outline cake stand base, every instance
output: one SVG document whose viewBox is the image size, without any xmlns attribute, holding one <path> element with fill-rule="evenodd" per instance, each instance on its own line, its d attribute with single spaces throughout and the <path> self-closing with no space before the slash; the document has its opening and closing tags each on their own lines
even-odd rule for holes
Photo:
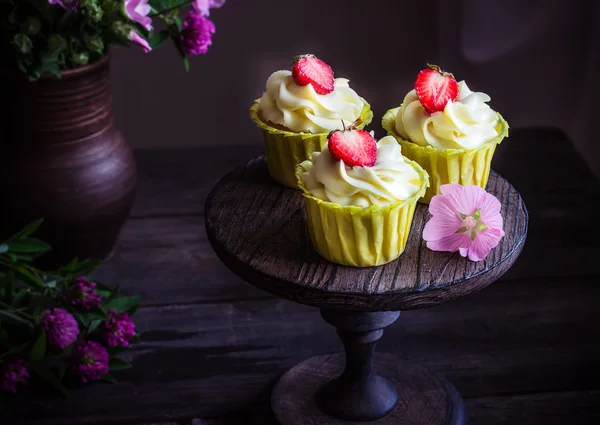
<svg viewBox="0 0 600 425">
<path fill-rule="evenodd" d="M 340 376 L 345 369 L 345 357 L 343 353 L 336 354 L 313 357 L 297 365 L 284 374 L 274 386 L 271 396 L 271 407 L 276 418 L 280 425 L 334 425 L 363 423 L 377 425 L 465 425 L 467 416 L 462 398 L 453 386 L 443 378 L 432 371 L 420 365 L 401 360 L 394 355 L 374 353 L 376 371 L 395 387 L 398 394 L 398 400 L 392 409 L 384 417 L 366 422 L 361 422 L 339 419 L 323 413 L 319 406 L 316 395 L 320 389 Z"/>
</svg>

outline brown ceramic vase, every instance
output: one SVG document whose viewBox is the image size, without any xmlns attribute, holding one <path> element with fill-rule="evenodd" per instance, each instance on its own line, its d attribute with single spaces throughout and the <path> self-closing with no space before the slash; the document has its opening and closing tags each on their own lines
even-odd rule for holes
<svg viewBox="0 0 600 425">
<path fill-rule="evenodd" d="M 77 69 L 63 71 L 61 79 L 48 75 L 35 82 L 28 81 L 24 76 L 11 73 L 0 73 L 0 92 L 7 107 L 0 116 L 0 241 L 36 218 L 43 217 L 44 221 L 37 236 L 49 242 L 54 247 L 44 263 L 55 265 L 69 261 L 74 257 L 103 259 L 110 253 L 133 204 L 136 182 L 136 168 L 132 153 L 115 126 L 109 73 L 109 56 L 97 62 Z"/>
</svg>

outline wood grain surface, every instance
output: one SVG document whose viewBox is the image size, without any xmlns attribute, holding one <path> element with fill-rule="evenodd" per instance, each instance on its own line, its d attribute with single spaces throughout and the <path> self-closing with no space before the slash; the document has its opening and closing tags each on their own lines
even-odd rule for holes
<svg viewBox="0 0 600 425">
<path fill-rule="evenodd" d="M 304 359 L 341 350 L 334 328 L 324 322 L 316 309 L 274 297 L 236 278 L 216 257 L 205 235 L 203 209 L 208 190 L 230 169 L 255 157 L 262 150 L 258 142 L 256 147 L 137 152 L 140 181 L 132 218 L 126 223 L 112 258 L 99 269 L 95 276 L 112 283 L 121 283 L 124 294 L 143 294 L 143 305 L 134 319 L 143 336 L 142 342 L 124 355 L 134 363 L 134 370 L 115 373 L 120 381 L 118 385 L 96 384 L 74 391 L 68 401 L 53 395 L 23 394 L 0 407 L 0 425 L 246 425 L 246 418 L 258 418 L 260 425 L 273 425 L 253 407 L 266 398 L 265 385 Z M 469 425 L 591 425 L 600 423 L 600 343 L 600 321 L 596 320 L 600 293 L 600 247 L 590 242 L 600 239 L 600 226 L 589 226 L 599 216 L 600 186 L 564 136 L 554 130 L 515 130 L 496 152 L 493 167 L 521 193 L 529 211 L 529 230 L 524 250 L 512 268 L 495 284 L 483 291 L 435 307 L 405 312 L 397 322 L 387 328 L 377 351 L 391 353 L 403 360 L 418 362 L 448 378 L 464 397 L 469 413 Z"/>
<path fill-rule="evenodd" d="M 495 172 L 491 174 L 487 189 L 502 202 L 505 236 L 482 262 L 472 262 L 456 253 L 435 252 L 428 249 L 422 237 L 422 231 L 429 217 L 427 206 L 418 204 L 405 252 L 396 260 L 382 266 L 365 268 L 346 267 L 328 262 L 315 252 L 307 236 L 305 225 L 304 200 L 299 191 L 285 188 L 270 179 L 264 158 L 260 157 L 228 173 L 215 187 L 207 199 L 205 213 L 207 234 L 219 258 L 236 274 L 253 285 L 277 295 L 297 302 L 324 308 L 343 308 L 369 311 L 406 310 L 436 305 L 481 289 L 492 283 L 505 273 L 516 260 L 525 243 L 528 221 L 527 210 L 519 193 L 504 179 Z"/>
<path fill-rule="evenodd" d="M 467 425 L 463 401 L 453 387 L 436 374 L 420 365 L 403 361 L 392 355 L 386 354 L 376 354 L 376 366 L 379 373 L 389 379 L 398 390 L 398 402 L 389 414 L 379 419 L 367 422 L 371 425 Z M 336 419 L 322 413 L 315 402 L 314 393 L 327 382 L 341 374 L 344 367 L 344 356 L 340 354 L 313 357 L 295 366 L 283 375 L 274 387 L 271 401 L 276 419 L 282 425 L 346 425 L 353 422 Z"/>
</svg>

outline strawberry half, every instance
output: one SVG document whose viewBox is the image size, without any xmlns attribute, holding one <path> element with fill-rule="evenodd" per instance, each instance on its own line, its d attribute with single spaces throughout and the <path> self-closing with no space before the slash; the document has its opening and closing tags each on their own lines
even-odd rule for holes
<svg viewBox="0 0 600 425">
<path fill-rule="evenodd" d="M 316 92 L 321 95 L 325 95 L 334 91 L 334 73 L 331 67 L 315 56 L 311 54 L 295 57 L 293 65 L 292 76 L 296 84 L 303 86 L 311 84 Z"/>
<path fill-rule="evenodd" d="M 360 130 L 356 130 L 352 128 L 341 130 L 335 130 L 328 135 L 328 147 L 330 152 L 336 159 L 341 160 L 348 166 L 373 166 L 377 158 L 377 144 L 375 140 L 368 131 Z"/>
<path fill-rule="evenodd" d="M 416 80 L 415 85 L 416 93 L 422 105 L 427 112 L 431 113 L 439 111 L 443 111 L 448 102 L 453 101 L 458 97 L 459 91 L 458 83 L 452 74 L 442 71 L 438 66 L 428 64 L 429 69 L 420 71 Z"/>
</svg>

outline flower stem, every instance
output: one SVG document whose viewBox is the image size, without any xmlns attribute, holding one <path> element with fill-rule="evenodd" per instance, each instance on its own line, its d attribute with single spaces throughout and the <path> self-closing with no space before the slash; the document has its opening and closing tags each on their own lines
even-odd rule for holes
<svg viewBox="0 0 600 425">
<path fill-rule="evenodd" d="M 0 301 L 0 307 L 4 308 L 11 312 L 19 315 L 26 319 L 27 319 L 33 322 L 34 320 L 33 316 L 23 312 L 16 309 L 10 305 Z"/>
</svg>

